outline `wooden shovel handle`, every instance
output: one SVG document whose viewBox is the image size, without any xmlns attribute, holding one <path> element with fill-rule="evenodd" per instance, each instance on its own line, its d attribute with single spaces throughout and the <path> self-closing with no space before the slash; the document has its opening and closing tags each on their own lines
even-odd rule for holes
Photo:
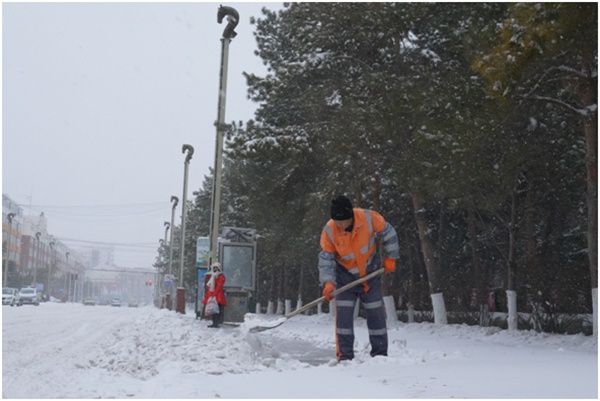
<svg viewBox="0 0 600 401">
<path fill-rule="evenodd" d="M 365 276 L 343 286 L 333 291 L 331 295 L 334 297 L 339 294 L 364 282 L 384 273 L 384 269 L 382 268 L 372 272 Z M 290 318 L 307 310 L 311 308 L 321 302 L 325 300 L 324 296 L 320 297 L 307 304 L 301 308 L 289 313 L 285 315 L 286 318 Z"/>
</svg>

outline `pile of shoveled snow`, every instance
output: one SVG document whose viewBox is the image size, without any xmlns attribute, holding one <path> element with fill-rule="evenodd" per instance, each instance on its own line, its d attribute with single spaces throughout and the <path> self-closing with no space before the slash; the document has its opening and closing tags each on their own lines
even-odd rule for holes
<svg viewBox="0 0 600 401">
<path fill-rule="evenodd" d="M 286 330 L 276 329 L 270 332 L 250 333 L 249 329 L 255 325 L 268 324 L 272 317 L 261 319 L 249 314 L 245 323 L 238 327 L 232 326 L 223 326 L 217 329 L 207 327 L 209 322 L 195 319 L 192 315 L 181 315 L 165 310 L 147 309 L 144 313 L 137 316 L 126 325 L 118 327 L 102 339 L 78 366 L 83 369 L 98 368 L 117 373 L 124 373 L 140 379 L 146 379 L 178 365 L 182 373 L 205 373 L 215 375 L 245 373 L 273 369 L 296 369 L 318 364 L 328 363 L 335 359 L 333 337 L 323 342 L 320 333 L 307 333 L 280 337 Z M 331 323 L 324 315 L 320 322 L 331 328 Z"/>
<path fill-rule="evenodd" d="M 178 365 L 182 373 L 205 373 L 214 375 L 246 373 L 272 369 L 277 371 L 301 369 L 324 364 L 332 366 L 336 364 L 332 321 L 328 315 L 312 316 L 299 316 L 274 329 L 254 334 L 248 330 L 258 325 L 268 325 L 275 317 L 248 314 L 240 327 L 225 326 L 218 329 L 207 328 L 208 322 L 197 320 L 189 315 L 178 315 L 165 310 L 153 310 L 133 320 L 130 324 L 118 328 L 100 342 L 93 352 L 86 356 L 87 361 L 81 364 L 80 368 L 100 368 L 108 371 L 127 374 L 140 379 L 145 379 Z M 407 348 L 407 342 L 396 328 L 390 328 L 390 357 L 381 363 L 395 363 L 406 365 L 438 358 L 450 358 L 457 356 L 435 351 L 420 352 Z M 369 356 L 370 345 L 364 320 L 360 319 L 355 326 L 357 334 L 355 363 L 379 363 Z"/>
<path fill-rule="evenodd" d="M 206 323 L 165 310 L 159 311 L 153 310 L 136 318 L 129 324 L 119 328 L 102 341 L 95 353 L 89 355 L 86 367 L 97 367 L 111 371 L 125 373 L 143 379 L 158 374 L 162 367 L 175 363 L 180 364 L 183 373 L 203 372 L 211 374 L 238 373 L 259 370 L 262 365 L 259 357 L 249 343 L 243 340 L 242 331 L 233 329 L 224 329 L 210 330 L 206 328 Z"/>
<path fill-rule="evenodd" d="M 100 369 L 117 374 L 123 374 L 144 380 L 173 369 L 185 374 L 203 373 L 212 375 L 237 374 L 271 370 L 277 371 L 302 369 L 320 365 L 336 366 L 333 324 L 330 315 L 299 316 L 274 329 L 254 334 L 248 330 L 258 325 L 269 325 L 276 317 L 271 316 L 248 314 L 240 327 L 225 326 L 218 329 L 207 328 L 209 322 L 198 320 L 190 315 L 181 315 L 165 310 L 147 309 L 141 314 L 136 314 L 127 325 L 120 325 L 114 328 L 96 343 L 75 366 L 80 369 Z M 378 361 L 369 356 L 370 347 L 365 320 L 359 319 L 356 323 L 356 351 L 354 363 L 392 364 L 407 365 L 440 358 L 450 359 L 460 357 L 459 353 L 450 353 L 433 350 L 417 350 L 407 347 L 407 340 L 402 334 L 400 326 L 390 329 L 389 358 Z"/>
</svg>

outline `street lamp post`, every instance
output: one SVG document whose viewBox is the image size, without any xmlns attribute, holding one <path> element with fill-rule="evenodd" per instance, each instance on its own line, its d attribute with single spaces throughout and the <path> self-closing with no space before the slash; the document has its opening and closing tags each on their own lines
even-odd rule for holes
<svg viewBox="0 0 600 401">
<path fill-rule="evenodd" d="M 39 257 L 40 240 L 41 232 L 36 232 L 35 236 L 36 238 L 37 243 L 36 250 L 36 257 L 34 260 L 34 266 L 33 281 L 32 285 L 37 288 L 37 266 L 39 262 L 40 256 Z"/>
<path fill-rule="evenodd" d="M 160 269 L 161 267 L 164 272 L 164 265 L 159 267 L 158 273 L 155 280 L 155 290 L 157 302 L 157 306 L 161 305 L 160 304 L 160 295 L 162 292 L 162 286 L 163 276 Z M 166 255 L 165 255 L 168 244 L 167 240 L 167 236 L 171 226 L 170 222 L 165 221 L 164 224 L 165 229 L 165 233 L 163 243 L 163 262 L 166 262 Z"/>
<path fill-rule="evenodd" d="M 167 235 L 169 231 L 170 227 L 170 223 L 166 221 L 164 221 L 165 232 L 164 241 L 165 246 L 167 243 Z"/>
<path fill-rule="evenodd" d="M 78 302 L 80 293 L 80 289 L 81 285 L 79 283 L 80 267 L 79 265 L 75 265 L 75 270 L 73 288 L 73 302 Z"/>
<path fill-rule="evenodd" d="M 173 230 L 172 228 L 170 233 L 169 250 L 169 267 L 168 269 L 169 279 L 172 280 L 172 272 L 173 250 Z M 170 201 L 173 203 L 172 208 L 171 217 L 171 221 L 170 226 L 173 227 L 174 223 L 175 210 L 179 201 L 178 197 L 172 195 Z M 172 283 L 169 288 L 169 292 L 166 294 L 166 298 L 165 302 L 167 307 L 170 311 L 172 308 L 172 303 L 171 301 L 172 297 L 171 292 L 172 294 Z"/>
<path fill-rule="evenodd" d="M 6 257 L 6 262 L 4 266 L 4 273 L 3 277 L 4 277 L 3 285 L 4 287 L 8 287 L 8 276 L 10 260 L 10 250 L 12 234 L 12 221 L 15 216 L 15 213 L 9 213 L 7 214 L 7 218 L 9 225 L 9 230 L 7 242 Z"/>
<path fill-rule="evenodd" d="M 48 271 L 47 288 L 48 300 L 50 300 L 51 293 L 50 288 L 52 269 L 53 266 L 51 265 L 55 263 L 55 252 L 54 245 L 55 247 L 55 243 L 53 240 L 49 242 L 52 257 L 51 258 L 51 262 L 48 266 Z"/>
<path fill-rule="evenodd" d="M 185 289 L 183 283 L 184 254 L 185 246 L 186 209 L 186 207 L 188 174 L 189 164 L 194 152 L 194 147 L 188 144 L 184 144 L 182 147 L 182 153 L 187 153 L 184 162 L 184 181 L 183 185 L 182 208 L 181 240 L 180 253 L 180 263 L 178 285 L 176 299 L 177 300 L 176 307 L 176 311 L 179 313 L 185 314 Z"/>
<path fill-rule="evenodd" d="M 222 23 L 224 17 L 227 17 L 228 23 L 223 32 L 221 40 L 222 46 L 221 57 L 219 95 L 218 102 L 218 112 L 216 126 L 216 141 L 214 167 L 214 178 L 212 191 L 211 212 L 211 221 L 209 234 L 210 242 L 210 246 L 209 267 L 217 258 L 217 241 L 219 228 L 220 208 L 222 165 L 223 137 L 226 126 L 224 122 L 225 115 L 228 57 L 229 43 L 237 34 L 234 30 L 239 21 L 239 14 L 234 8 L 226 6 L 219 6 L 217 17 L 217 22 Z"/>
<path fill-rule="evenodd" d="M 71 283 L 70 282 L 70 277 L 69 258 L 70 252 L 67 251 L 65 254 L 66 260 L 66 267 L 65 265 L 66 270 L 65 281 L 65 285 L 67 293 L 67 297 L 66 301 L 69 302 L 70 300 L 70 287 Z"/>
</svg>

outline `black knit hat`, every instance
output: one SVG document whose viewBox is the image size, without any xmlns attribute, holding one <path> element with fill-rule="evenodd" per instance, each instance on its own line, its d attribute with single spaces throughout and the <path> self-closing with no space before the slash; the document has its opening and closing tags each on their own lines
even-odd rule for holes
<svg viewBox="0 0 600 401">
<path fill-rule="evenodd" d="M 353 212 L 353 208 L 351 202 L 348 198 L 343 195 L 339 195 L 331 201 L 331 218 L 334 220 L 346 220 L 354 217 Z"/>
</svg>

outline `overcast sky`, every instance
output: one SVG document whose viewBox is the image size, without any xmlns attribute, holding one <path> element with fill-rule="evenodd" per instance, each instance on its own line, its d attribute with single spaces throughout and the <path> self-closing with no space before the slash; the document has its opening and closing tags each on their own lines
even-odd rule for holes
<svg viewBox="0 0 600 401">
<path fill-rule="evenodd" d="M 2 191 L 16 201 L 32 207 L 34 214 L 45 211 L 49 233 L 58 237 L 100 242 L 157 244 L 164 234 L 163 222 L 170 220 L 170 195 L 182 197 L 184 156 L 181 152 L 182 144 L 189 143 L 196 149 L 190 165 L 188 197 L 198 188 L 214 162 L 215 130 L 222 31 L 226 25 L 215 22 L 219 3 L 3 3 L 3 52 Z M 261 61 L 254 53 L 256 43 L 249 20 L 251 16 L 261 17 L 260 8 L 279 9 L 282 3 L 226 3 L 239 11 L 238 35 L 230 44 L 226 115 L 226 122 L 251 119 L 257 106 L 248 100 L 243 71 L 264 75 L 266 70 Z M 118 245 L 114 261 L 121 266 L 151 266 L 157 253 L 152 247 L 125 248 Z M 176 220 L 180 221 L 180 210 L 178 206 Z"/>
</svg>

